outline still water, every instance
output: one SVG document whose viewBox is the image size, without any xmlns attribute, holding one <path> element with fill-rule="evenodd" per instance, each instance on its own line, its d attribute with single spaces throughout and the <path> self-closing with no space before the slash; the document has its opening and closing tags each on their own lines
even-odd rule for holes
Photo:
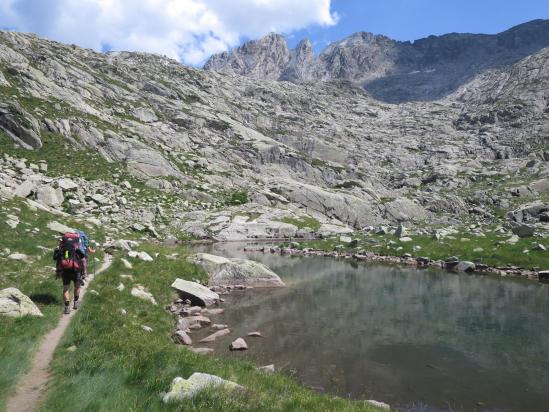
<svg viewBox="0 0 549 412">
<path fill-rule="evenodd" d="M 242 252 L 243 245 L 211 245 L 200 250 L 229 257 L 245 257 L 265 263 L 286 282 L 287 288 L 236 292 L 226 297 L 225 314 L 213 318 L 214 322 L 228 324 L 234 333 L 215 344 L 216 353 L 248 359 L 260 365 L 273 363 L 305 384 L 321 391 L 355 399 L 367 398 L 386 402 L 402 411 L 506 411 L 549 412 L 549 286 L 527 281 L 377 265 L 313 257 L 283 257 L 276 255 Z M 235 353 L 227 351 L 230 340 L 243 336 L 249 345 L 249 351 Z M 247 332 L 261 331 L 264 338 L 246 337 Z"/>
</svg>

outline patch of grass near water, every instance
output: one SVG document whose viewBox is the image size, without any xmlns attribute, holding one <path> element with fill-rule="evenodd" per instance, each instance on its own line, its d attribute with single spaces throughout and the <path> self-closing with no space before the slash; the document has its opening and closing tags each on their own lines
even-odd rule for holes
<svg viewBox="0 0 549 412">
<path fill-rule="evenodd" d="M 401 256 L 408 253 L 415 257 L 428 257 L 435 260 L 445 259 L 451 256 L 456 256 L 460 259 L 496 266 L 517 266 L 525 269 L 538 268 L 544 269 L 549 267 L 549 251 L 538 250 L 534 247 L 539 243 L 549 247 L 549 242 L 541 238 L 520 238 L 516 244 L 509 244 L 504 241 L 509 239 L 509 235 L 503 235 L 488 231 L 484 237 L 477 236 L 465 233 L 457 234 L 438 240 L 428 236 L 412 236 L 412 242 L 402 242 L 396 237 L 389 235 L 364 235 L 353 237 L 359 239 L 358 245 L 353 248 L 341 243 L 338 238 L 302 242 L 300 247 L 308 247 L 322 250 L 333 251 L 339 245 L 343 245 L 343 251 L 359 251 L 364 250 L 388 256 Z"/>
<path fill-rule="evenodd" d="M 0 289 L 15 287 L 32 299 L 42 311 L 44 318 L 26 317 L 20 318 L 0 317 L 0 410 L 4 409 L 8 397 L 14 389 L 18 379 L 29 366 L 33 353 L 37 348 L 40 338 L 56 324 L 61 314 L 62 307 L 61 290 L 61 281 L 55 278 L 55 270 L 51 252 L 57 245 L 58 235 L 46 228 L 47 223 L 57 220 L 71 226 L 76 226 L 77 222 L 71 220 L 65 221 L 61 218 L 39 210 L 33 210 L 22 199 L 0 200 L 0 250 L 10 249 L 11 253 L 17 252 L 27 254 L 31 260 L 26 262 L 10 260 L 4 256 L 0 257 Z M 21 222 L 14 230 L 5 223 L 8 215 L 16 215 Z M 92 235 L 92 239 L 104 240 L 103 231 L 89 227 L 83 227 Z"/>
<path fill-rule="evenodd" d="M 119 411 L 124 410 L 143 411 L 377 411 L 363 402 L 355 402 L 315 393 L 282 374 L 265 374 L 255 370 L 255 365 L 236 359 L 225 358 L 203 357 L 173 343 L 170 338 L 176 319 L 164 309 L 175 297 L 170 285 L 176 277 L 205 280 L 205 273 L 184 261 L 185 250 L 181 248 L 167 248 L 156 245 L 148 245 L 142 248 L 152 255 L 159 253 L 154 262 L 133 261 L 133 270 L 124 269 L 117 257 L 111 269 L 96 278 L 93 285 L 98 295 L 88 294 L 55 356 L 53 382 L 40 411 Z M 161 402 L 161 394 L 168 389 L 175 376 L 187 378 L 194 372 L 211 373 L 236 382 L 248 388 L 244 393 L 228 393 L 218 390 L 205 391 L 192 400 L 166 405 Z M 131 287 L 137 284 L 145 286 L 157 300 L 158 306 L 131 296 Z M 178 260 L 170 260 L 165 255 L 180 253 Z M 116 288 L 122 280 L 126 287 L 121 293 Z M 120 274 L 133 275 L 133 281 L 121 278 Z M 142 330 L 142 324 L 153 328 L 153 333 Z M 74 352 L 66 350 L 73 345 L 77 348 Z M 227 345 L 236 337 L 227 337 Z M 128 313 L 122 314 L 121 308 Z"/>
</svg>

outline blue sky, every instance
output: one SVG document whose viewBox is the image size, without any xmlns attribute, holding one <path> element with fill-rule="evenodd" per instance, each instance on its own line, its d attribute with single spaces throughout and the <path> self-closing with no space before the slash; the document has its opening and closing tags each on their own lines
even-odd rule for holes
<svg viewBox="0 0 549 412">
<path fill-rule="evenodd" d="M 495 34 L 514 26 L 535 19 L 549 19 L 549 0 L 380 0 L 376 1 L 364 0 L 332 0 L 331 8 L 339 17 L 338 24 L 327 27 L 315 26 L 295 31 L 287 37 L 291 46 L 295 46 L 301 38 L 310 38 L 317 52 L 333 41 L 341 39 L 359 31 L 366 31 L 387 36 L 399 40 L 416 40 L 433 34 L 438 35 L 453 32 L 461 32 Z"/>
<path fill-rule="evenodd" d="M 285 34 L 293 47 L 301 38 L 310 38 L 318 52 L 333 41 L 341 39 L 357 31 L 367 31 L 401 40 L 413 40 L 435 34 L 456 32 L 496 33 L 530 20 L 542 18 L 549 19 L 549 0 L 0 0 L 0 28 L 34 33 L 49 39 L 102 51 L 109 50 L 123 50 L 159 53 L 191 65 L 200 66 L 211 55 L 237 46 L 247 39 L 256 39 L 272 31 Z"/>
</svg>

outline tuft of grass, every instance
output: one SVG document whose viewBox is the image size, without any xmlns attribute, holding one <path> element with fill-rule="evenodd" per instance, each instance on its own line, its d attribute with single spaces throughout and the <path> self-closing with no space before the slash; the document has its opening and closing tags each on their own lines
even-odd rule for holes
<svg viewBox="0 0 549 412">
<path fill-rule="evenodd" d="M 46 212 L 32 209 L 21 199 L 16 198 L 11 200 L 0 199 L 0 250 L 8 249 L 12 252 L 24 253 L 31 258 L 27 262 L 11 260 L 0 256 L 0 263 L 2 270 L 0 274 L 0 289 L 15 287 L 31 298 L 43 313 L 44 317 L 24 317 L 20 318 L 0 317 L 0 410 L 4 409 L 8 397 L 12 392 L 21 374 L 29 368 L 32 355 L 42 336 L 55 326 L 61 314 L 62 305 L 61 290 L 61 281 L 55 278 L 55 270 L 51 252 L 57 245 L 58 235 L 46 228 L 48 222 L 60 219 Z M 72 227 L 81 227 L 89 233 L 92 239 L 103 241 L 104 235 L 101 229 L 83 226 L 72 220 L 62 222 Z M 21 222 L 14 230 L 5 223 L 8 214 L 17 216 Z"/>
<path fill-rule="evenodd" d="M 88 294 L 55 355 L 53 366 L 53 380 L 40 411 L 104 410 L 161 411 L 371 411 L 378 410 L 360 401 L 350 401 L 313 392 L 283 374 L 266 374 L 257 371 L 252 363 L 236 359 L 203 357 L 173 343 L 170 338 L 177 319 L 164 309 L 176 295 L 170 289 L 171 282 L 176 278 L 205 280 L 205 273 L 185 261 L 185 250 L 181 248 L 167 248 L 160 245 L 148 245 L 142 248 L 155 257 L 155 262 L 134 261 L 133 270 L 124 269 L 117 257 L 111 269 L 95 279 L 93 287 L 99 295 Z M 248 389 L 242 393 L 206 390 L 193 399 L 167 405 L 162 403 L 161 397 L 176 376 L 187 378 L 194 372 L 211 373 L 236 382 Z M 145 286 L 157 300 L 158 306 L 131 296 L 130 289 L 137 284 Z M 119 292 L 116 288 L 121 281 L 126 285 L 125 291 Z M 173 260 L 165 256 L 179 252 L 179 259 Z M 134 280 L 121 279 L 120 274 L 131 274 Z M 152 326 L 153 332 L 143 331 L 142 325 Z M 77 349 L 73 352 L 66 349 L 74 345 Z"/>
</svg>

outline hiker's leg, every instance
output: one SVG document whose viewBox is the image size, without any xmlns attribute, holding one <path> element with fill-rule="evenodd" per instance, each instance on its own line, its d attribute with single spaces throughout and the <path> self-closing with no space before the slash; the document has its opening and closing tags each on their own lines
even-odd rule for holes
<svg viewBox="0 0 549 412">
<path fill-rule="evenodd" d="M 70 297 L 69 292 L 70 284 L 70 280 L 69 276 L 65 273 L 62 274 L 63 282 L 63 291 L 64 309 L 64 313 L 69 315 L 70 311 Z"/>
<path fill-rule="evenodd" d="M 64 283 L 63 288 L 63 300 L 65 303 L 66 305 L 70 300 L 69 289 L 69 285 L 65 285 Z"/>
</svg>

